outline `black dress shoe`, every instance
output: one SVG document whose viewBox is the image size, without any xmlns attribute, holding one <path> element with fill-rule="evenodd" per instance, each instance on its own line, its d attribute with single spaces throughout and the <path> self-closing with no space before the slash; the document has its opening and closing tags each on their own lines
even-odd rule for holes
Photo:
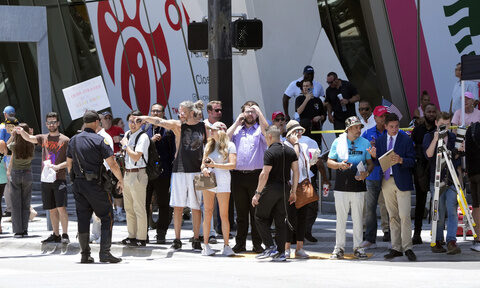
<svg viewBox="0 0 480 288">
<path fill-rule="evenodd" d="M 388 254 L 384 255 L 384 258 L 387 260 L 394 259 L 392 258 L 403 256 L 403 253 L 393 249 L 390 249 L 390 252 Z"/>
<path fill-rule="evenodd" d="M 318 243 L 318 239 L 316 239 L 312 234 L 307 234 L 303 237 L 310 242 L 316 243 L 317 241 Z"/>
<path fill-rule="evenodd" d="M 166 244 L 166 242 L 165 235 L 157 234 L 156 239 L 156 243 L 159 244 Z"/>
<path fill-rule="evenodd" d="M 409 249 L 405 251 L 405 255 L 406 255 L 409 261 L 415 261 L 417 260 L 416 256 L 412 250 L 410 249 Z"/>
<path fill-rule="evenodd" d="M 235 253 L 239 253 L 246 252 L 246 247 L 242 245 L 235 245 L 232 249 Z"/>
<path fill-rule="evenodd" d="M 252 251 L 255 253 L 259 254 L 264 252 L 266 250 L 260 245 L 254 245 Z"/>
<path fill-rule="evenodd" d="M 383 237 L 383 242 L 390 242 L 391 240 L 390 232 L 389 231 L 385 231 Z"/>
<path fill-rule="evenodd" d="M 419 235 L 414 234 L 414 236 L 412 238 L 412 244 L 414 245 L 418 245 L 423 244 L 423 242 L 421 236 Z"/>
</svg>

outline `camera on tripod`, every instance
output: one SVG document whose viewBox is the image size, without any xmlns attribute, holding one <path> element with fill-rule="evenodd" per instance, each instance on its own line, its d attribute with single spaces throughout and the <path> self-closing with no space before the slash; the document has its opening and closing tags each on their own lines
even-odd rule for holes
<svg viewBox="0 0 480 288">
<path fill-rule="evenodd" d="M 444 138 L 446 136 L 447 132 L 448 132 L 447 127 L 446 125 L 440 125 L 438 128 L 438 137 L 440 138 Z"/>
<path fill-rule="evenodd" d="M 465 139 L 465 137 L 467 129 L 465 126 L 459 126 L 457 129 L 457 134 L 455 142 L 455 149 L 459 150 L 461 146 Z"/>
</svg>

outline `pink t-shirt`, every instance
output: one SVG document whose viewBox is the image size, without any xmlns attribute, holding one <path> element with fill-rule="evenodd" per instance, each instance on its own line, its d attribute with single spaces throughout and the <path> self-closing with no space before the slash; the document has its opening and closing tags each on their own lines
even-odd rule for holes
<svg viewBox="0 0 480 288">
<path fill-rule="evenodd" d="M 480 110 L 476 109 L 474 109 L 472 113 L 465 113 L 465 125 L 468 126 L 472 123 L 480 121 Z M 455 125 L 461 125 L 461 110 L 456 110 L 452 119 L 452 124 Z"/>
</svg>

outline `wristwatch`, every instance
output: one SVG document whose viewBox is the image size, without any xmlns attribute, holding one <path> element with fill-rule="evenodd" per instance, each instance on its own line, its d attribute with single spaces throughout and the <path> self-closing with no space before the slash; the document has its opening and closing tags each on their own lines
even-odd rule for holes
<svg viewBox="0 0 480 288">
<path fill-rule="evenodd" d="M 262 193 L 257 191 L 256 190 L 255 195 L 263 196 L 262 195 Z"/>
</svg>

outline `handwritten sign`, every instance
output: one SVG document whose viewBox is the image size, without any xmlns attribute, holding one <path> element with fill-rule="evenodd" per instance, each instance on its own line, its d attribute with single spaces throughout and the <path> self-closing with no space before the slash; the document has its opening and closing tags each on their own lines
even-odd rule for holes
<svg viewBox="0 0 480 288">
<path fill-rule="evenodd" d="M 81 118 L 86 110 L 93 110 L 98 111 L 110 107 L 110 103 L 106 91 L 101 75 L 96 77 L 88 80 L 66 88 L 62 90 L 72 119 L 73 120 Z"/>
</svg>

